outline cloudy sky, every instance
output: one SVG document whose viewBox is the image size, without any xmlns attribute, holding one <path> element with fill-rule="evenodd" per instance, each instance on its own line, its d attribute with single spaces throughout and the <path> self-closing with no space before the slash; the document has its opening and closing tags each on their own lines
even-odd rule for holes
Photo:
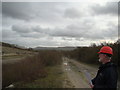
<svg viewBox="0 0 120 90">
<path fill-rule="evenodd" d="M 2 41 L 5 42 L 19 45 L 28 47 L 45 46 L 88 46 L 92 43 L 96 43 L 98 44 L 105 41 L 108 42 L 115 42 L 118 38 L 118 2 L 87 2 L 37 2 L 2 2 Z"/>
</svg>

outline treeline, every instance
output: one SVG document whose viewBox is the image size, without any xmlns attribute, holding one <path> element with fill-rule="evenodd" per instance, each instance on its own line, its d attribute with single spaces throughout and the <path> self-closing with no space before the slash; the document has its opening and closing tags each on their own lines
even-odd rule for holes
<svg viewBox="0 0 120 90">
<path fill-rule="evenodd" d="M 120 68 L 120 58 L 119 60 L 120 56 L 120 52 L 119 54 L 120 48 L 120 43 L 118 41 L 115 43 L 101 43 L 101 44 L 97 46 L 96 44 L 92 44 L 92 46 L 86 47 L 79 47 L 76 49 L 72 51 L 68 51 L 64 52 L 65 54 L 65 56 L 76 59 L 76 60 L 87 63 L 92 64 L 99 64 L 98 59 L 99 59 L 97 51 L 98 53 L 99 51 L 100 50 L 102 46 L 109 46 L 113 48 L 113 52 L 114 54 L 112 58 L 112 62 L 116 63 Z"/>
<path fill-rule="evenodd" d="M 13 84 L 17 82 L 32 82 L 34 80 L 38 78 L 43 78 L 47 76 L 48 75 L 46 70 L 45 67 L 58 65 L 62 63 L 62 56 L 60 52 L 54 51 L 40 51 L 38 55 L 36 55 L 33 57 L 28 57 L 24 59 L 19 62 L 11 64 L 3 64 L 2 67 L 2 86 L 3 88 L 11 84 Z"/>
</svg>

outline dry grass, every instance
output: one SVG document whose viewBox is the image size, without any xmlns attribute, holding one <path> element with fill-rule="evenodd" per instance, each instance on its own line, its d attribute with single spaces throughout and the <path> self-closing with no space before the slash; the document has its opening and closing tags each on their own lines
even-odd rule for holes
<svg viewBox="0 0 120 90">
<path fill-rule="evenodd" d="M 2 82 L 2 86 L 3 88 L 7 86 L 12 83 L 21 81 L 26 82 L 31 82 L 36 79 L 38 78 L 42 78 L 47 76 L 48 75 L 46 70 L 45 69 L 46 66 L 52 66 L 57 65 L 61 63 L 61 54 L 59 52 L 55 51 L 41 51 L 43 52 L 39 52 L 39 54 L 34 56 L 35 57 L 28 57 L 22 60 L 20 60 L 22 61 L 17 63 L 11 64 L 3 64 L 2 69 L 2 77 L 3 75 L 2 80 L 3 80 Z"/>
<path fill-rule="evenodd" d="M 34 52 L 32 51 L 30 51 L 19 49 L 11 47 L 2 46 L 2 50 L 3 54 L 29 54 Z"/>
<path fill-rule="evenodd" d="M 47 76 L 43 78 L 37 78 L 39 79 L 32 81 L 34 82 L 25 83 L 21 82 L 13 84 L 15 85 L 15 88 L 62 88 L 63 86 L 64 75 L 62 70 L 61 65 L 54 65 L 56 66 L 51 66 L 45 67 L 45 69 L 47 72 Z"/>
</svg>

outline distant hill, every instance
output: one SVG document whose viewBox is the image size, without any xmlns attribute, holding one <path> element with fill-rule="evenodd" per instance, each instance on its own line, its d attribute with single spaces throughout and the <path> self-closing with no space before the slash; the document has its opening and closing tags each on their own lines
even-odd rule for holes
<svg viewBox="0 0 120 90">
<path fill-rule="evenodd" d="M 23 46 L 20 46 L 15 44 L 11 44 L 3 42 L 0 42 L 0 45 L 7 47 L 15 48 L 20 49 L 28 49 Z"/>
<path fill-rule="evenodd" d="M 59 50 L 66 51 L 70 51 L 76 49 L 76 47 L 37 47 L 32 49 L 37 50 Z"/>
<path fill-rule="evenodd" d="M 2 46 L 2 51 L 0 51 L 0 53 L 2 53 L 4 55 L 8 54 L 11 55 L 19 55 L 28 54 L 32 54 L 36 51 L 31 48 L 25 48 L 24 46 L 14 45 L 16 44 L 11 44 L 3 42 L 0 42 L 0 46 Z"/>
</svg>

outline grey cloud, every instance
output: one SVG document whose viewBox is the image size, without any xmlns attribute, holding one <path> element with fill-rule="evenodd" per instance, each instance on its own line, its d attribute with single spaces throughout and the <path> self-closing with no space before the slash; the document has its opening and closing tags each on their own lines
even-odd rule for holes
<svg viewBox="0 0 120 90">
<path fill-rule="evenodd" d="M 43 28 L 39 26 L 34 26 L 36 27 L 32 27 L 32 29 L 34 32 L 47 34 L 52 31 L 49 29 L 51 28 Z"/>
<path fill-rule="evenodd" d="M 18 34 L 13 31 L 9 29 L 3 29 L 2 32 L 2 37 L 3 39 L 8 38 L 15 38 L 19 36 Z"/>
<path fill-rule="evenodd" d="M 2 2 L 0 2 L 0 14 L 2 14 Z"/>
<path fill-rule="evenodd" d="M 117 25 L 113 23 L 109 23 L 107 25 L 108 27 L 105 31 L 104 29 L 103 36 L 109 38 L 118 37 L 118 25 Z M 101 32 L 101 34 L 102 34 L 102 33 Z"/>
<path fill-rule="evenodd" d="M 40 35 L 44 34 L 43 35 L 52 33 L 52 29 L 48 28 L 50 27 L 46 28 L 41 28 L 43 27 L 36 25 L 38 26 L 24 25 L 13 25 L 12 27 L 12 31 L 16 32 L 17 33 L 22 35 L 23 36 L 27 36 L 25 37 L 32 36 L 31 32 L 32 33 L 38 35 L 35 33 L 42 34 Z M 28 35 L 29 34 L 31 35 Z M 37 36 L 36 35 L 36 37 L 37 37 Z"/>
<path fill-rule="evenodd" d="M 74 38 L 78 41 L 84 41 L 86 39 L 82 38 Z"/>
<path fill-rule="evenodd" d="M 114 37 L 117 35 L 116 32 L 117 26 L 113 25 L 110 25 L 112 26 L 107 29 L 101 30 L 98 29 L 97 32 L 92 25 L 91 23 L 91 25 L 87 24 L 85 26 L 85 22 L 84 25 L 78 26 L 79 25 L 74 25 L 74 24 L 66 26 L 65 28 L 61 28 L 49 29 L 49 31 L 47 32 L 48 29 L 42 29 L 42 33 L 48 34 L 49 36 L 58 37 L 63 37 L 63 40 L 71 40 L 71 38 L 76 38 L 76 40 L 80 41 L 84 39 L 91 39 L 89 40 L 93 39 L 95 40 L 96 39 L 104 39 L 105 37 L 109 38 Z"/>
<path fill-rule="evenodd" d="M 85 38 L 92 40 L 93 38 L 93 40 L 97 39 L 95 40 L 104 39 L 108 39 L 113 38 L 118 36 L 118 34 L 117 30 L 118 30 L 116 25 L 112 25 L 110 26 L 106 29 L 102 29 L 95 31 L 97 30 L 92 30 L 94 31 L 90 30 L 91 31 L 87 32 Z"/>
<path fill-rule="evenodd" d="M 48 28 L 50 27 L 45 28 L 38 26 L 30 26 L 32 27 L 22 26 L 16 25 L 12 26 L 12 30 L 18 33 L 21 37 L 25 37 L 38 38 L 47 36 L 54 37 L 63 37 L 64 40 L 69 40 L 71 38 L 77 38 L 76 40 L 80 41 L 84 39 L 81 38 L 88 39 L 104 39 L 105 37 L 110 38 L 110 37 L 114 37 L 118 34 L 116 32 L 117 26 L 113 24 L 109 24 L 108 26 L 109 27 L 105 29 L 101 29 L 101 30 L 93 27 L 93 24 L 89 24 L 85 22 L 81 23 L 81 25 L 77 24 L 71 24 L 63 28 L 57 27 L 53 29 L 54 28 Z M 97 29 L 97 31 L 95 30 Z"/>
<path fill-rule="evenodd" d="M 14 18 L 12 19 L 17 19 L 22 20 L 29 21 L 33 22 L 34 20 L 38 22 L 47 22 L 45 21 L 49 22 L 54 21 L 52 20 L 56 21 L 58 20 L 62 11 L 59 7 L 59 4 L 62 5 L 62 4 L 58 3 L 42 2 L 3 2 L 2 9 L 3 16 L 10 17 Z"/>
<path fill-rule="evenodd" d="M 12 27 L 12 31 L 14 31 L 22 37 L 31 38 L 38 38 L 43 37 L 47 35 L 47 29 L 46 28 L 44 29 L 39 26 L 33 26 L 29 27 L 31 26 L 20 25 L 22 26 L 18 25 L 13 25 Z"/>
<path fill-rule="evenodd" d="M 72 39 L 73 38 L 67 37 L 62 37 L 63 40 L 71 41 Z"/>
<path fill-rule="evenodd" d="M 52 21 L 55 22 L 55 21 L 58 21 L 61 14 L 61 11 L 59 10 L 59 8 L 57 8 L 57 6 L 55 5 L 55 3 L 51 3 L 51 4 L 50 3 L 42 3 L 43 4 L 42 6 L 38 7 L 39 10 L 37 10 L 35 15 L 36 15 L 36 17 L 38 20 L 43 22 L 47 21 L 47 22 L 52 22 Z M 41 4 L 40 5 L 41 5 Z M 43 5 L 44 5 L 44 6 Z M 43 7 L 42 7 L 43 6 Z M 37 20 L 36 20 L 37 21 Z"/>
<path fill-rule="evenodd" d="M 91 25 L 85 25 L 85 23 L 81 23 L 81 25 L 77 24 L 71 24 L 67 26 L 64 28 L 55 28 L 54 32 L 52 34 L 53 36 L 57 36 L 68 37 L 85 37 L 87 32 L 92 28 Z"/>
<path fill-rule="evenodd" d="M 97 14 L 95 17 L 90 15 L 91 11 L 87 11 L 88 14 L 86 14 L 86 11 L 82 13 L 82 10 L 78 9 L 79 6 L 77 7 L 72 4 L 72 3 L 69 5 L 65 3 L 64 5 L 60 3 L 41 3 L 43 2 L 37 3 L 24 3 L 26 2 L 20 3 L 11 2 L 13 3 L 6 2 L 3 2 L 3 28 L 10 28 L 7 30 L 3 29 L 3 40 L 9 41 L 10 42 L 14 42 L 19 44 L 23 44 L 29 46 L 29 45 L 33 46 L 40 45 L 47 46 L 69 45 L 69 44 L 74 45 L 74 43 L 79 43 L 79 41 L 87 44 L 86 40 L 90 41 L 93 40 L 95 41 L 107 38 L 116 37 L 117 35 L 117 26 L 111 24 L 107 26 L 106 27 L 106 23 L 112 22 L 116 18 L 112 18 L 113 16 L 108 17 L 107 19 L 112 19 L 110 20 L 105 20 L 105 24 L 102 29 L 99 29 L 103 26 L 100 26 L 102 22 L 101 21 L 106 17 L 102 14 L 115 14 L 116 12 L 111 3 L 111 5 L 106 4 L 105 6 L 95 5 L 92 8 L 94 14 Z M 98 14 L 101 14 L 104 16 L 103 17 L 99 17 Z M 83 18 L 83 14 L 88 16 Z M 26 20 L 28 20 L 31 22 L 26 22 Z M 88 7 L 87 5 L 86 10 L 88 10 L 87 7 Z M 80 7 L 82 8 L 82 4 Z M 92 5 L 94 4 L 89 4 Z M 68 18 L 70 19 L 65 19 Z M 20 40 L 15 40 L 18 39 Z"/>
<path fill-rule="evenodd" d="M 113 25 L 109 26 L 109 27 L 104 34 L 105 34 L 106 37 L 111 37 L 109 38 L 114 37 L 118 37 L 118 26 L 116 25 Z"/>
<path fill-rule="evenodd" d="M 82 16 L 82 13 L 78 10 L 75 8 L 69 8 L 67 9 L 66 9 L 64 13 L 64 17 L 74 19 L 74 18 L 78 18 Z"/>
<path fill-rule="evenodd" d="M 13 25 L 12 28 L 12 30 L 18 33 L 28 33 L 32 32 L 32 29 L 30 27 L 19 25 Z"/>
<path fill-rule="evenodd" d="M 25 34 L 27 33 L 21 33 L 20 35 L 21 37 L 32 38 L 36 38 L 45 37 L 46 35 L 42 33 L 31 33 Z"/>
<path fill-rule="evenodd" d="M 89 40 L 95 40 L 104 39 L 105 36 L 101 33 L 97 32 L 99 31 L 94 32 L 95 31 L 86 33 L 85 38 Z"/>
<path fill-rule="evenodd" d="M 76 38 L 80 38 L 81 41 L 83 38 L 86 39 L 90 39 L 91 40 L 92 39 L 94 40 L 97 39 L 95 40 L 99 39 L 97 40 L 107 38 L 117 37 L 117 32 L 118 28 L 117 30 L 118 26 L 117 25 L 111 24 L 110 23 L 106 25 L 108 25 L 108 28 L 104 29 L 100 29 L 100 31 L 98 27 L 98 29 L 93 27 L 93 25 L 92 24 L 82 23 L 84 24 L 80 26 L 76 25 L 78 26 L 74 25 L 71 25 L 67 26 L 67 29 L 69 33 L 68 35 L 66 31 L 66 34 L 70 37 L 74 36 Z"/>
<path fill-rule="evenodd" d="M 62 37 L 63 40 L 68 41 L 76 40 L 77 41 L 84 41 L 85 39 L 81 37 Z"/>
<path fill-rule="evenodd" d="M 72 30 L 64 29 L 58 29 L 50 35 L 54 36 L 58 37 L 56 36 L 67 37 L 81 37 L 82 35 L 83 34 L 79 32 L 83 32 L 79 30 L 80 31 L 75 30 L 77 31 L 73 30 L 75 31 Z"/>
<path fill-rule="evenodd" d="M 3 2 L 2 5 L 2 12 L 4 16 L 9 17 L 13 17 L 11 18 L 17 19 L 28 20 L 32 18 L 32 11 L 34 13 L 31 8 L 30 4 L 26 2 L 18 2 L 20 3 L 16 2 Z"/>
<path fill-rule="evenodd" d="M 90 27 L 79 26 L 72 24 L 74 25 L 69 25 L 64 28 L 57 27 L 53 29 L 48 27 L 49 28 L 43 28 L 39 26 L 30 26 L 32 27 L 28 26 L 22 25 L 24 26 L 20 25 L 22 26 L 18 25 L 14 25 L 12 26 L 12 30 L 19 34 L 20 35 L 24 37 L 34 37 L 35 38 L 36 37 L 37 38 L 41 36 L 45 36 L 48 35 L 46 36 L 61 37 L 83 37 L 83 33 L 85 33 L 88 29 Z"/>
<path fill-rule="evenodd" d="M 103 6 L 102 6 L 98 4 L 94 4 L 96 5 L 92 6 L 92 9 L 93 13 L 98 15 L 105 14 L 118 15 L 118 3 L 116 2 L 109 2 L 107 3 Z"/>
</svg>

